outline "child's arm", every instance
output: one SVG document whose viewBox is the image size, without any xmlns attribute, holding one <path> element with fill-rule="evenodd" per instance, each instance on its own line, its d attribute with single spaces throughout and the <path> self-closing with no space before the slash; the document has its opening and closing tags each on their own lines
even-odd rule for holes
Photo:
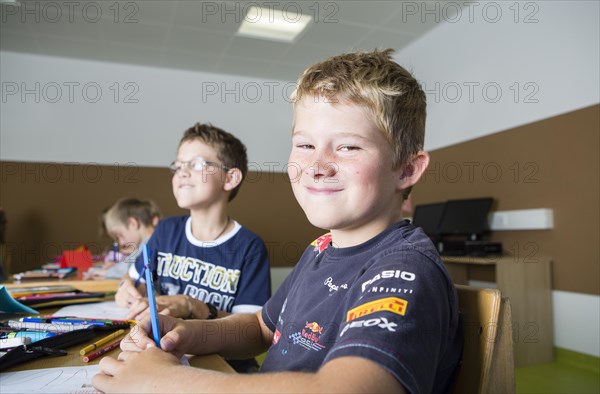
<svg viewBox="0 0 600 394">
<path fill-rule="evenodd" d="M 258 374 L 228 374 L 181 366 L 178 359 L 183 353 L 204 354 L 217 353 L 230 358 L 238 357 L 243 358 L 258 354 L 270 345 L 273 334 L 263 322 L 261 311 L 254 314 L 235 314 L 222 319 L 210 320 L 185 321 L 165 316 L 159 317 L 162 334 L 161 347 L 164 351 L 158 350 L 146 333 L 150 328 L 150 320 L 144 320 L 121 343 L 122 351 L 118 361 L 111 357 L 105 357 L 100 363 L 100 373 L 93 377 L 93 385 L 102 392 L 245 392 L 356 392 L 389 392 L 402 393 L 406 392 L 400 383 L 381 366 L 369 360 L 356 357 L 343 357 L 332 360 L 315 373 L 289 372 Z"/>
<path fill-rule="evenodd" d="M 141 284 L 137 290 L 135 286 L 133 281 L 127 272 L 122 278 L 115 296 L 115 301 L 117 305 L 121 307 L 128 308 L 137 303 L 142 297 L 141 292 L 145 291 L 145 285 Z"/>
<path fill-rule="evenodd" d="M 119 357 L 120 361 L 106 356 L 100 363 L 101 372 L 93 377 L 92 382 L 95 388 L 106 393 L 142 392 L 147 393 L 181 392 L 210 393 L 218 392 L 235 393 L 278 393 L 295 392 L 307 393 L 311 392 L 336 393 L 407 393 L 403 386 L 382 367 L 375 363 L 366 359 L 355 357 L 338 358 L 327 363 L 317 372 L 290 372 L 255 374 L 235 374 L 218 372 L 181 365 L 177 358 L 154 347 L 140 353 L 123 352 Z"/>
<path fill-rule="evenodd" d="M 168 352 L 172 352 L 179 356 L 186 354 L 210 354 L 217 353 L 225 357 L 242 359 L 252 357 L 267 350 L 271 343 L 273 334 L 263 322 L 261 312 L 259 311 L 255 314 L 234 314 L 222 319 L 210 320 L 183 320 L 165 316 L 159 316 L 159 323 L 161 334 L 161 348 Z M 133 328 L 130 334 L 120 343 L 123 351 L 140 351 L 145 349 L 149 346 L 154 346 L 154 342 L 148 334 L 151 328 L 150 319 L 145 319 Z"/>
</svg>

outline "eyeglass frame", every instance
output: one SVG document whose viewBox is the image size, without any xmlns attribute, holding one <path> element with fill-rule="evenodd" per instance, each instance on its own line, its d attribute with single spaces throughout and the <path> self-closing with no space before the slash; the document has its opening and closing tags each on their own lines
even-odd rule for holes
<svg viewBox="0 0 600 394">
<path fill-rule="evenodd" d="M 173 175 L 177 174 L 184 166 L 189 170 L 195 172 L 200 172 L 204 170 L 209 164 L 215 167 L 220 168 L 228 172 L 231 168 L 225 166 L 221 164 L 207 160 L 201 157 L 195 157 L 190 160 L 186 161 L 181 161 L 175 160 L 169 165 L 169 169 Z M 202 168 L 198 169 L 193 168 L 191 163 L 198 160 L 202 162 L 201 167 Z M 177 169 L 175 166 L 176 163 L 180 163 L 180 165 Z"/>
</svg>

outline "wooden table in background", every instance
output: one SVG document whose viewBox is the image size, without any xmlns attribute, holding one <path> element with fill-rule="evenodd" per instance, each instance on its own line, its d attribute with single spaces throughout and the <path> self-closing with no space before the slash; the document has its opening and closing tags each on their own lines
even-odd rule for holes
<svg viewBox="0 0 600 394">
<path fill-rule="evenodd" d="M 551 286 L 551 262 L 550 258 L 534 257 L 527 259 L 517 259 L 511 256 L 491 256 L 483 257 L 461 256 L 442 256 L 443 261 L 456 284 L 468 285 L 468 274 L 469 266 L 494 266 L 497 288 L 501 291 L 502 296 L 510 299 L 512 309 L 514 352 L 515 366 L 521 366 L 552 362 L 554 358 Z"/>
<path fill-rule="evenodd" d="M 56 280 L 15 282 L 8 284 L 4 284 L 7 289 L 15 288 L 28 287 L 48 286 L 65 285 L 69 285 L 86 292 L 107 292 L 116 291 L 120 282 L 119 279 L 109 280 Z"/>
</svg>

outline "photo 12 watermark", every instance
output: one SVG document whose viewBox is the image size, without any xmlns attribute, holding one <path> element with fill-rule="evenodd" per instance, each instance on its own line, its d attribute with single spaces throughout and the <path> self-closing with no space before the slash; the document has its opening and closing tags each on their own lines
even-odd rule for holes
<svg viewBox="0 0 600 394">
<path fill-rule="evenodd" d="M 115 163 L 112 165 L 102 165 L 95 163 L 63 164 L 59 163 L 17 162 L 2 162 L 0 165 L 0 178 L 3 185 L 7 182 L 25 184 L 35 184 L 48 183 L 50 184 L 61 183 L 73 184 L 78 183 L 89 183 L 93 184 L 101 182 L 132 184 L 141 182 L 138 175 L 139 167 L 136 163 L 131 162 L 123 164 Z"/>
<path fill-rule="evenodd" d="M 476 22 L 495 24 L 505 20 L 516 24 L 523 23 L 527 24 L 540 23 L 540 2 L 529 1 L 525 2 L 520 1 L 403 1 L 398 3 L 402 13 L 398 19 L 400 23 L 439 23 L 443 22 L 450 23 L 478 23 Z"/>
<path fill-rule="evenodd" d="M 424 91 L 428 97 L 428 102 L 442 103 L 491 103 L 506 102 L 532 104 L 536 104 L 540 102 L 538 95 L 540 88 L 539 84 L 531 81 L 503 83 L 492 81 L 481 82 L 479 81 L 450 81 L 446 82 L 437 82 L 431 83 L 423 82 L 422 85 Z"/>
<path fill-rule="evenodd" d="M 493 161 L 466 161 L 460 162 L 456 161 L 444 162 L 435 161 L 430 163 L 421 180 L 421 183 L 425 184 L 429 182 L 438 183 L 457 183 L 461 182 L 472 183 L 497 183 L 503 180 L 515 183 L 532 184 L 536 184 L 540 182 L 540 167 L 538 163 L 533 161 L 523 162 L 501 163 Z"/>
<path fill-rule="evenodd" d="M 112 1 L 25 1 L 9 3 L 5 2 L 0 3 L 1 9 L 1 19 L 2 23 L 14 22 L 23 23 L 63 23 L 67 22 L 71 24 L 82 23 L 98 23 L 100 20 L 111 21 L 115 23 L 139 23 L 140 5 L 143 2 L 125 1 Z"/>
<path fill-rule="evenodd" d="M 297 86 L 295 82 L 265 81 L 257 82 L 253 81 L 244 83 L 238 82 L 217 82 L 207 81 L 201 83 L 200 89 L 201 93 L 201 100 L 203 104 L 210 102 L 227 103 L 268 103 L 283 102 L 292 103 L 291 95 Z"/>
<path fill-rule="evenodd" d="M 138 95 L 140 88 L 138 83 L 129 81 L 121 82 L 102 82 L 88 81 L 84 82 L 70 81 L 4 81 L 1 85 L 1 91 L 2 103 L 47 103 L 51 104 L 60 103 L 75 103 L 79 102 L 93 104 L 103 101 L 118 104 L 136 104 L 140 102 Z"/>
<path fill-rule="evenodd" d="M 205 23 L 213 21 L 223 23 L 240 23 L 243 21 L 250 23 L 276 23 L 276 21 L 283 21 L 291 24 L 299 22 L 309 16 L 312 23 L 339 23 L 338 17 L 341 2 L 327 1 L 224 1 L 219 2 L 203 1 L 202 0 L 200 22 Z"/>
</svg>

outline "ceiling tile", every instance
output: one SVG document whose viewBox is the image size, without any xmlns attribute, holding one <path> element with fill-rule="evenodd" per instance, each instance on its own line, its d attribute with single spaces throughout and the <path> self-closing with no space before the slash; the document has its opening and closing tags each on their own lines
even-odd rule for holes
<svg viewBox="0 0 600 394">
<path fill-rule="evenodd" d="M 7 29 L 2 29 L 0 32 L 0 50 L 35 53 L 38 53 L 38 46 L 33 34 L 25 30 L 19 31 L 15 31 Z"/>
<path fill-rule="evenodd" d="M 167 27 L 138 22 L 139 23 L 116 23 L 104 24 L 101 26 L 102 30 L 102 36 L 107 43 L 117 43 L 149 47 L 157 47 L 161 48 L 166 44 L 168 29 Z"/>
<path fill-rule="evenodd" d="M 341 22 L 336 23 L 314 23 L 309 25 L 304 33 L 298 38 L 297 42 L 301 44 L 309 44 L 331 48 L 335 48 L 339 51 L 346 51 L 352 49 L 352 46 L 363 38 L 370 32 L 369 28 L 345 24 Z"/>
<path fill-rule="evenodd" d="M 434 4 L 432 3 L 416 3 L 416 2 L 411 5 L 416 8 L 403 8 L 390 19 L 385 20 L 381 25 L 381 27 L 399 32 L 409 32 L 414 35 L 422 35 L 439 24 L 434 22 L 442 17 L 441 12 L 436 12 L 434 7 L 430 9 L 434 11 L 430 15 L 426 4 Z"/>
<path fill-rule="evenodd" d="M 398 11 L 406 1 L 394 0 L 389 0 L 385 1 L 341 1 L 335 2 L 327 1 L 320 5 L 320 14 L 323 21 L 325 22 L 329 21 L 342 20 L 346 22 L 351 22 L 368 26 L 376 27 L 380 25 L 382 21 Z"/>
<path fill-rule="evenodd" d="M 39 35 L 36 39 L 39 45 L 39 54 L 51 56 L 59 56 L 103 61 L 105 58 L 106 52 L 101 49 L 102 45 L 93 41 L 81 40 L 74 38 L 65 38 L 57 39 L 52 36 L 47 36 Z"/>
<path fill-rule="evenodd" d="M 200 51 L 215 54 L 221 54 L 225 48 L 229 46 L 232 39 L 232 35 L 218 32 L 202 30 L 188 27 L 173 27 L 170 31 L 166 45 L 167 49 L 173 48 L 182 51 L 196 52 Z"/>
<path fill-rule="evenodd" d="M 229 55 L 259 60 L 265 62 L 271 62 L 278 61 L 287 51 L 290 47 L 290 43 L 286 43 L 238 36 L 234 36 L 230 47 L 227 49 L 226 54 Z"/>
<path fill-rule="evenodd" d="M 93 40 L 97 40 L 100 36 L 100 25 L 105 24 L 112 25 L 113 21 L 101 20 L 95 23 L 91 23 L 79 18 L 80 19 L 75 19 L 73 23 L 48 23 L 44 22 L 38 23 L 31 23 L 28 25 L 32 32 L 40 36 L 56 36 L 57 40 L 63 37 L 68 39 L 73 38 Z"/>
<path fill-rule="evenodd" d="M 135 20 L 146 23 L 170 24 L 170 23 L 176 8 L 176 2 L 171 0 L 164 0 L 160 1 L 156 0 L 155 1 L 121 2 L 120 19 L 125 22 Z"/>
<path fill-rule="evenodd" d="M 238 28 L 245 15 L 245 6 L 244 2 L 237 1 L 233 2 L 223 1 L 187 1 L 183 0 L 177 2 L 172 23 L 176 25 L 214 30 L 224 32 L 234 33 Z"/>
<path fill-rule="evenodd" d="M 380 1 L 306 1 L 284 2 L 159 0 L 155 1 L 104 1 L 48 2 L 21 0 L 27 3 L 13 15 L 2 15 L 0 49 L 21 52 L 134 64 L 213 72 L 294 81 L 307 66 L 335 55 L 357 49 L 370 50 L 376 47 L 391 47 L 399 49 L 437 25 L 434 17 L 421 22 L 421 15 L 408 13 L 410 7 L 432 7 L 424 2 Z M 249 6 L 265 6 L 268 13 L 277 12 L 289 17 L 288 11 L 300 12 L 314 19 L 307 29 L 293 44 L 235 36 Z M 29 15 L 23 20 L 20 14 L 26 9 L 41 8 L 37 15 Z M 61 7 L 62 17 L 57 19 L 57 7 Z M 74 14 L 69 14 L 69 6 L 74 6 Z M 83 7 L 89 7 L 87 14 L 82 13 Z M 14 9 L 3 5 L 3 11 Z M 47 7 L 45 15 L 42 7 Z"/>
</svg>

